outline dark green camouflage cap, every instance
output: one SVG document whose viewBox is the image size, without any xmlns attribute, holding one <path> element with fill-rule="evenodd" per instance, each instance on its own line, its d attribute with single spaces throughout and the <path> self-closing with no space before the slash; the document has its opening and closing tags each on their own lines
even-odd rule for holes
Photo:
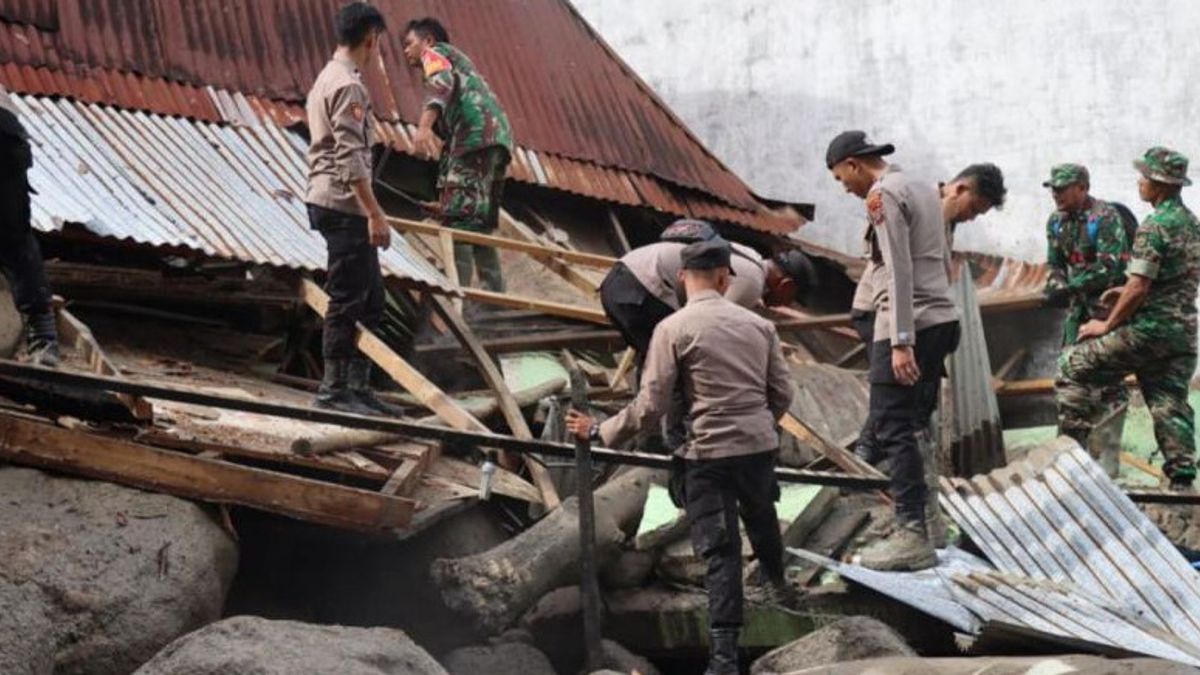
<svg viewBox="0 0 1200 675">
<path fill-rule="evenodd" d="M 1180 153 L 1161 146 L 1155 146 L 1146 151 L 1142 159 L 1133 162 L 1134 167 L 1145 177 L 1153 181 L 1169 184 L 1186 186 L 1193 184 L 1187 176 L 1187 172 L 1189 161 L 1187 157 Z"/>
<path fill-rule="evenodd" d="M 1065 163 L 1054 166 L 1051 170 L 1050 180 L 1043 182 L 1043 187 L 1054 188 L 1060 188 L 1069 186 L 1078 183 L 1090 183 L 1089 174 L 1087 168 L 1079 164 L 1069 163 Z"/>
</svg>

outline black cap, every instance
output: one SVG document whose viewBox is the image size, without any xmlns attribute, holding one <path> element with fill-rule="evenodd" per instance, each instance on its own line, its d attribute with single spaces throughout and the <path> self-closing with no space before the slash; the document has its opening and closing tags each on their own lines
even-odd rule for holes
<svg viewBox="0 0 1200 675">
<path fill-rule="evenodd" d="M 828 147 L 826 157 L 827 168 L 831 169 L 840 162 L 852 157 L 875 156 L 882 156 L 891 154 L 896 150 L 891 143 L 879 145 L 872 144 L 866 137 L 866 133 L 858 130 L 844 131 L 832 140 Z"/>
<path fill-rule="evenodd" d="M 686 218 L 677 220 L 661 232 L 660 240 L 681 243 L 691 243 L 708 240 L 718 236 L 711 224 L 703 220 Z"/>
<path fill-rule="evenodd" d="M 802 294 L 816 287 L 818 280 L 818 274 L 815 266 L 808 256 L 799 250 L 793 249 L 778 253 L 772 258 L 776 265 L 789 277 L 794 281 L 798 294 Z"/>
<path fill-rule="evenodd" d="M 721 237 L 717 236 L 712 239 L 693 243 L 684 247 L 681 252 L 681 261 L 683 269 L 702 270 L 728 268 L 731 274 L 735 274 L 731 265 L 731 245 Z"/>
</svg>

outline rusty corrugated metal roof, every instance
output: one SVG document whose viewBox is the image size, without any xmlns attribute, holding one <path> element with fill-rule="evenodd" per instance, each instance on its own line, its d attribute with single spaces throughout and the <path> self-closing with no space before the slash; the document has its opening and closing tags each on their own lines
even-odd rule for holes
<svg viewBox="0 0 1200 675">
<path fill-rule="evenodd" d="M 75 102 L 14 94 L 13 99 L 32 138 L 35 160 L 29 179 L 38 193 L 32 199 L 33 225 L 41 231 L 57 231 L 66 223 L 77 223 L 97 235 L 156 246 L 188 248 L 214 256 L 293 268 L 324 269 L 326 246 L 320 235 L 310 229 L 302 199 L 305 177 L 302 138 L 273 124 L 230 126 Z M 399 237 L 392 237 L 392 246 L 379 257 L 385 273 L 425 286 L 449 291 L 449 283 Z"/>
<path fill-rule="evenodd" d="M 418 76 L 404 65 L 400 29 L 407 17 L 437 15 L 485 73 L 510 114 L 518 143 L 544 161 L 545 185 L 629 205 L 629 185 L 641 198 L 640 204 L 675 214 L 727 220 L 777 234 L 794 230 L 803 221 L 774 213 L 757 199 L 741 180 L 716 159 L 564 0 L 380 0 L 376 3 L 393 24 L 377 67 L 367 68 L 366 77 L 378 114 L 389 120 L 415 122 L 421 106 Z M 12 23 L 0 23 L 0 74 L 13 91 L 66 95 L 90 101 L 212 120 L 211 102 L 189 98 L 206 87 L 297 104 L 333 49 L 331 21 L 341 0 L 77 0 L 54 5 L 56 16 L 34 12 L 25 0 L 0 0 L 0 15 Z M 51 18 L 59 28 L 50 32 L 39 27 Z"/>
</svg>

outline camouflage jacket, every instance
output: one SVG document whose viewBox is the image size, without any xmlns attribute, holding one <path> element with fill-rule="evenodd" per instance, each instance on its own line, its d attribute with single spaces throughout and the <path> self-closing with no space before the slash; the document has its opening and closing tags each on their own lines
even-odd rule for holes
<svg viewBox="0 0 1200 675">
<path fill-rule="evenodd" d="M 483 77 L 465 54 L 450 44 L 438 42 L 422 54 L 425 91 L 425 108 L 437 108 L 440 112 L 437 131 L 446 143 L 445 154 L 450 157 L 457 157 L 469 152 L 495 146 L 503 146 L 511 155 L 513 143 L 510 125 L 505 112 Z"/>
<path fill-rule="evenodd" d="M 1184 352 L 1196 350 L 1196 308 L 1197 286 L 1200 281 L 1200 222 L 1178 197 L 1172 197 L 1158 204 L 1153 213 L 1144 220 L 1137 230 L 1128 272 L 1152 279 L 1152 284 L 1148 296 L 1130 319 L 1130 324 L 1134 329 L 1178 343 L 1178 349 Z"/>
<path fill-rule="evenodd" d="M 1073 305 L 1096 303 L 1104 290 L 1121 285 L 1124 281 L 1126 265 L 1130 257 L 1131 246 L 1118 211 L 1107 202 L 1092 198 L 1086 209 L 1073 212 L 1057 211 L 1050 216 L 1046 227 L 1048 247 L 1047 259 L 1050 270 L 1047 291 L 1065 290 L 1071 295 Z"/>
</svg>

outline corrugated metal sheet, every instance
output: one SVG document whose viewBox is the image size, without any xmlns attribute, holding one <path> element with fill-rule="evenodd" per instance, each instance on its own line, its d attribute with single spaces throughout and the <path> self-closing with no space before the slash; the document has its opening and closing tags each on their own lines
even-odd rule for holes
<svg viewBox="0 0 1200 675">
<path fill-rule="evenodd" d="M 322 269 L 325 264 L 325 244 L 320 235 L 310 229 L 301 196 L 304 188 L 303 140 L 271 124 L 236 127 L 122 110 L 77 102 L 19 95 L 12 96 L 35 143 L 35 163 L 29 177 L 38 194 L 32 198 L 34 226 L 43 231 L 59 230 L 65 223 L 78 223 L 97 235 L 157 246 L 185 247 L 220 257 L 302 269 Z M 380 256 L 386 274 L 449 291 L 448 282 L 399 237 L 392 237 L 392 247 Z"/>
<path fill-rule="evenodd" d="M 1104 473 L 1100 466 L 1072 441 L 1062 438 L 1034 450 L 1009 466 L 972 479 L 942 479 L 942 505 L 1000 571 L 1041 580 L 1072 584 L 1091 594 L 1112 600 L 1155 626 L 1193 644 L 1200 642 L 1200 575 Z"/>
<path fill-rule="evenodd" d="M 666 183 L 642 192 L 643 201 L 670 213 L 725 219 L 778 234 L 796 229 L 803 221 L 773 213 L 754 197 L 746 185 L 706 150 L 651 90 L 612 52 L 565 0 L 382 0 L 376 3 L 393 24 L 377 64 L 365 72 L 377 113 L 387 119 L 415 122 L 421 107 L 419 77 L 404 64 L 399 28 L 407 17 L 437 15 L 489 79 L 510 114 L 518 141 L 551 165 L 542 169 L 553 173 L 556 161 L 564 166 L 553 186 L 620 203 L 629 203 L 628 183 L 651 176 Z M 166 82 L 231 91 L 297 104 L 334 47 L 331 24 L 340 0 L 79 0 L 58 4 L 58 31 L 46 31 L 25 23 L 0 24 L 0 59 L 8 85 L 24 93 L 51 93 L 161 113 L 180 114 L 179 98 L 188 88 L 148 87 Z M 140 93 L 124 87 L 123 74 L 139 74 L 148 89 Z M 693 205 L 687 195 L 647 194 L 679 187 L 697 191 L 702 197 Z M 197 101 L 196 117 L 211 120 L 209 105 Z M 618 179 L 588 166 L 634 174 Z M 687 203 L 685 208 L 661 208 L 670 201 Z M 22 0 L 2 0 L 16 7 Z"/>
<path fill-rule="evenodd" d="M 985 472 L 1004 464 L 1005 460 L 999 409 L 993 385 L 992 370 L 975 286 L 968 274 L 961 274 L 951 288 L 959 312 L 962 331 L 959 347 L 947 360 L 952 404 L 942 414 L 948 416 L 950 435 L 948 447 L 954 475 L 967 476 Z"/>
</svg>

